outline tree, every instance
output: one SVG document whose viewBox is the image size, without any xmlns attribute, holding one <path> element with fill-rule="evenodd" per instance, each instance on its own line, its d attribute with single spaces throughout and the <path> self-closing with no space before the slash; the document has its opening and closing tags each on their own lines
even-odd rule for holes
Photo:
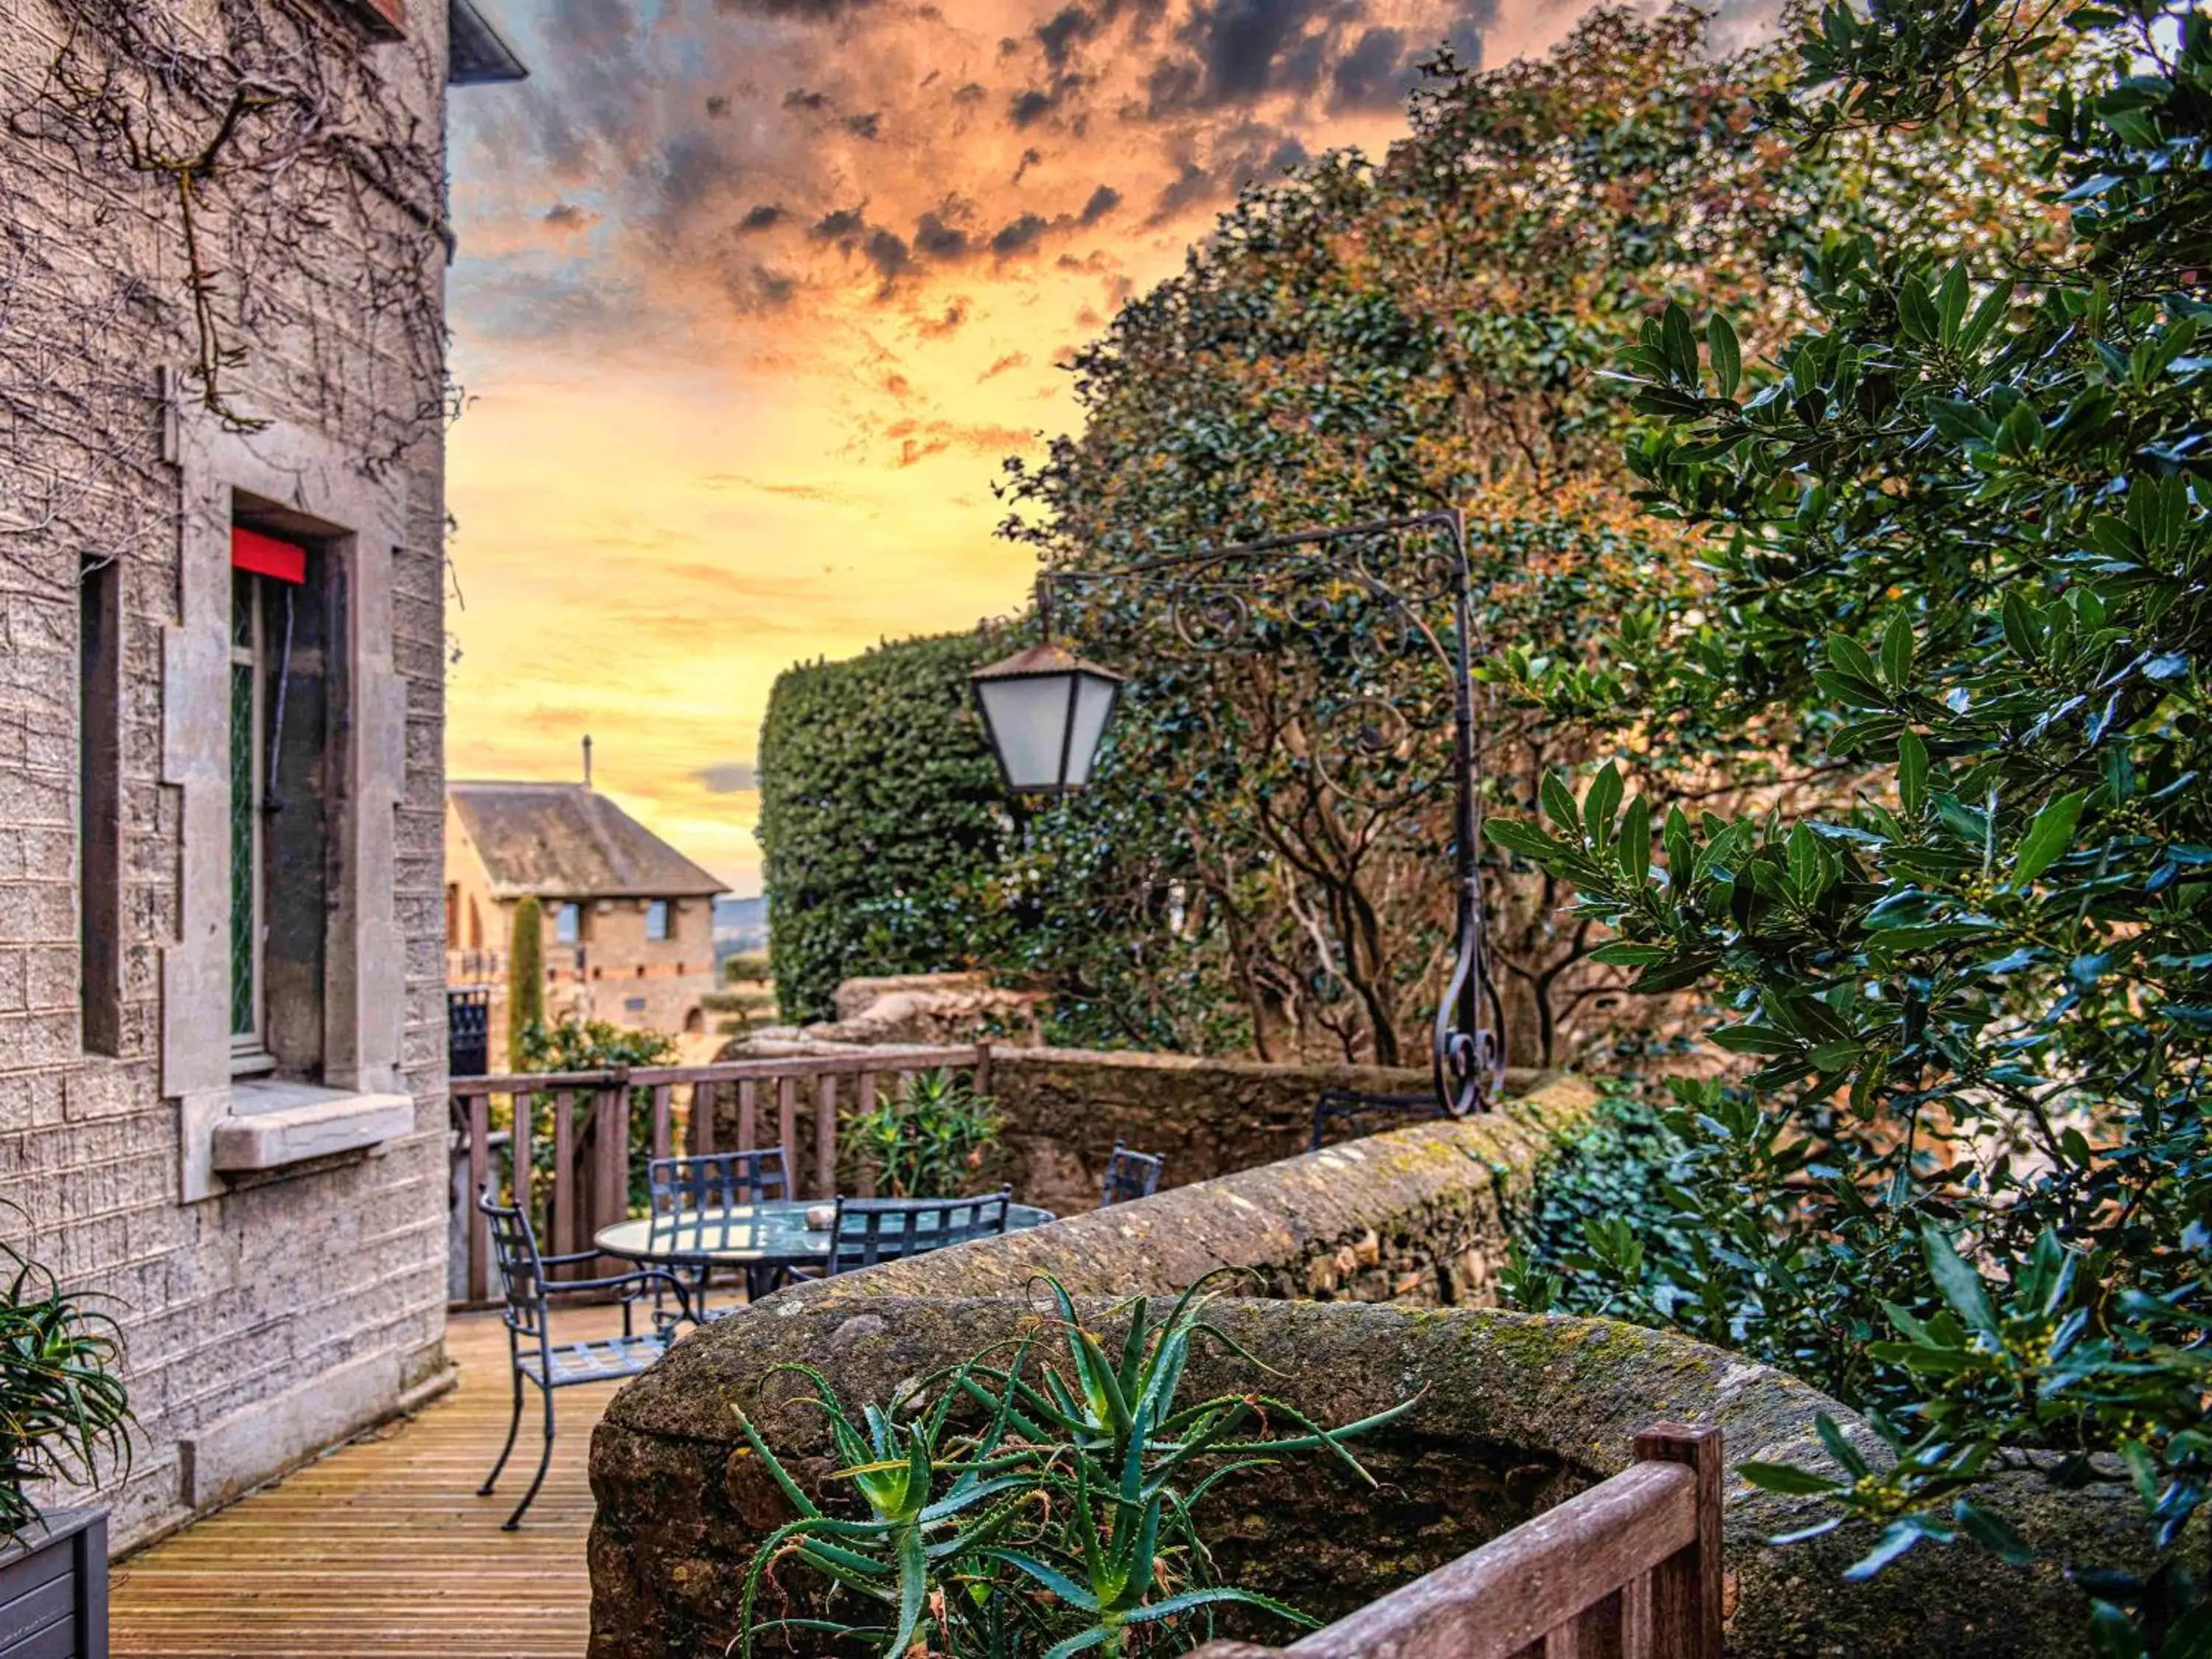
<svg viewBox="0 0 2212 1659">
<path fill-rule="evenodd" d="M 526 895 L 517 901 L 511 919 L 507 996 L 507 1052 L 509 1066 L 520 1066 L 529 1048 L 531 1032 L 543 1028 L 545 972 L 544 960 L 544 926 L 541 905 L 534 896 Z"/>
<path fill-rule="evenodd" d="M 1832 5 L 1805 27 L 1792 95 L 1770 106 L 1809 152 L 1859 131 L 1938 133 L 1964 149 L 2027 140 L 2072 239 L 2053 246 L 2037 222 L 1960 258 L 1916 235 L 1857 234 L 1826 243 L 1804 282 L 1820 319 L 1750 372 L 1729 319 L 1668 307 L 1627 360 L 1648 423 L 1626 452 L 1653 507 L 1707 531 L 1717 586 L 1703 629 L 1626 644 L 1576 696 L 1632 732 L 1690 706 L 1730 719 L 1794 718 L 1832 762 L 1882 775 L 1847 811 L 1735 818 L 1633 799 L 1605 774 L 1577 800 L 1564 779 L 1546 784 L 1548 824 L 1493 823 L 1499 842 L 1577 888 L 1579 910 L 1619 936 L 1599 951 L 1654 991 L 1701 985 L 1730 1011 L 1713 1042 L 1756 1063 L 1741 1091 L 1680 1085 L 1685 1255 L 1642 1250 L 1631 1229 L 1593 1226 L 1587 1270 L 1623 1286 L 1645 1316 L 1721 1334 L 1870 1407 L 1895 1456 L 1879 1468 L 1832 1436 L 1833 1470 L 1749 1468 L 1752 1478 L 1884 1524 L 1869 1571 L 1928 1540 L 1971 1540 L 2019 1562 L 2027 1547 L 1973 1500 L 1991 1472 L 2033 1466 L 2067 1488 L 2110 1485 L 2140 1494 L 2154 1572 L 2075 1561 L 2103 1653 L 2200 1654 L 2212 1636 L 2202 1569 L 2182 1539 L 2212 1476 L 2206 1418 L 2212 1167 L 2203 1093 L 2212 1027 L 2212 732 L 2205 702 L 2212 661 L 2212 477 L 2203 455 L 2212 359 L 2198 353 L 2212 255 L 2212 19 L 2184 7 L 1958 7 L 1901 0 L 1867 16 Z M 1515 689 L 1535 709 L 1557 689 L 1529 673 Z"/>
<path fill-rule="evenodd" d="M 2002 137 L 1968 152 L 1843 141 L 1818 156 L 1783 144 L 1756 118 L 1782 76 L 1775 56 L 1711 57 L 1704 17 L 1684 8 L 1655 18 L 1597 11 L 1550 58 L 1474 75 L 1444 59 L 1413 107 L 1413 134 L 1377 163 L 1337 153 L 1239 204 L 1176 279 L 1132 301 L 1075 364 L 1085 425 L 1036 469 L 1009 465 L 1010 528 L 1056 568 L 1097 568 L 1260 535 L 1458 505 L 1474 525 L 1483 647 L 1559 680 L 1545 711 L 1502 699 L 1485 708 L 1484 750 L 1496 807 L 1532 806 L 1547 769 L 1587 775 L 1610 728 L 1556 713 L 1621 617 L 1653 635 L 1696 611 L 1705 586 L 1677 526 L 1631 502 L 1619 449 L 1626 413 L 1600 377 L 1653 309 L 1674 299 L 1759 319 L 1754 350 L 1807 315 L 1793 274 L 1831 235 L 1867 222 L 1913 225 L 1942 246 L 1985 239 L 2019 173 Z M 1239 619 L 1260 650 L 1228 655 L 1176 650 L 1195 620 L 1128 589 L 1086 589 L 1066 602 L 1066 623 L 1096 656 L 1141 665 L 1093 798 L 1058 814 L 1022 877 L 1073 882 L 1048 909 L 1130 922 L 1040 948 L 1103 1028 L 1161 1029 L 1185 1045 L 1236 1037 L 1265 1055 L 1316 1049 L 1387 1062 L 1413 1058 L 1450 943 L 1449 885 L 1437 875 L 1449 834 L 1449 680 L 1340 586 L 1311 576 Z M 1547 1063 L 1589 1031 L 1621 975 L 1589 960 L 1590 929 L 1558 918 L 1565 894 L 1548 871 L 1498 862 L 1494 925 L 1515 1053 Z M 1767 803 L 1834 785 L 1796 763 L 1790 721 L 1713 723 L 1686 706 L 1669 744 L 1642 757 L 1683 787 Z M 1364 549 L 1389 575 L 1407 574 L 1424 549 Z M 1378 709 L 1390 728 L 1367 750 Z"/>
</svg>

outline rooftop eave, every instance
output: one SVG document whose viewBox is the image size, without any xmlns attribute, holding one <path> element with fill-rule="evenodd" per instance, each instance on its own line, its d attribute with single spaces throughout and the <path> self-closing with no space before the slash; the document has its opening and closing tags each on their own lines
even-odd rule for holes
<svg viewBox="0 0 2212 1659">
<path fill-rule="evenodd" d="M 471 0 L 448 0 L 448 85 L 459 86 L 518 82 L 528 78 L 529 70 Z"/>
</svg>

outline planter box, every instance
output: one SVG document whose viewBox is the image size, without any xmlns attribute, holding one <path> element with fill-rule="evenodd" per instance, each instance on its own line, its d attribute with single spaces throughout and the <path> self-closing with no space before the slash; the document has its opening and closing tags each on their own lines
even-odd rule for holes
<svg viewBox="0 0 2212 1659">
<path fill-rule="evenodd" d="M 53 1512 L 15 1545 L 0 1554 L 0 1659 L 108 1659 L 106 1516 L 103 1510 L 70 1510 Z"/>
</svg>

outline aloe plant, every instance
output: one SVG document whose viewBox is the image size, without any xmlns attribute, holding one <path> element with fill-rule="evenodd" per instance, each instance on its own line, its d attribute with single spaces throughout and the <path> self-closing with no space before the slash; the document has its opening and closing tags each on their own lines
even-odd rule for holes
<svg viewBox="0 0 2212 1659">
<path fill-rule="evenodd" d="M 0 1261 L 15 1269 L 0 1301 L 0 1548 L 14 1543 L 37 1522 L 40 1514 L 26 1487 L 45 1480 L 89 1486 L 100 1479 L 102 1457 L 128 1462 L 131 1417 L 125 1388 L 117 1371 L 122 1348 L 113 1320 L 87 1304 L 85 1297 L 60 1288 L 48 1271 L 6 1243 L 0 1241 Z"/>
<path fill-rule="evenodd" d="M 1267 1369 L 1203 1315 L 1216 1296 L 1201 1279 L 1156 1324 L 1146 1297 L 1124 1304 L 1130 1328 L 1115 1357 L 1083 1320 L 1063 1285 L 1043 1275 L 1066 1345 L 1066 1369 L 1031 1365 L 1035 1338 L 1000 1346 L 927 1378 L 889 1406 L 866 1406 L 856 1424 L 821 1373 L 801 1364 L 777 1368 L 806 1376 L 829 1424 L 840 1465 L 830 1479 L 851 1483 L 866 1514 L 848 1518 L 827 1514 L 795 1483 L 750 1419 L 739 1413 L 744 1435 L 798 1514 L 763 1541 L 748 1567 L 741 1613 L 745 1653 L 763 1631 L 808 1629 L 889 1656 L 918 1651 L 989 1659 L 1060 1659 L 1091 1650 L 1118 1657 L 1152 1635 L 1185 1648 L 1210 1633 L 1215 1609 L 1241 1604 L 1309 1627 L 1308 1616 L 1256 1591 L 1219 1583 L 1193 1511 L 1218 1480 L 1291 1453 L 1327 1452 L 1358 1480 L 1373 1482 L 1342 1442 L 1401 1415 L 1413 1401 L 1340 1428 L 1324 1428 L 1286 1402 L 1256 1394 L 1230 1394 L 1180 1408 L 1176 1404 L 1193 1344 L 1203 1338 Z M 760 1615 L 760 1590 L 779 1563 L 796 1558 L 843 1591 L 883 1609 L 880 1622 Z M 1249 1439 L 1251 1426 L 1276 1418 L 1297 1425 L 1297 1434 Z"/>
</svg>

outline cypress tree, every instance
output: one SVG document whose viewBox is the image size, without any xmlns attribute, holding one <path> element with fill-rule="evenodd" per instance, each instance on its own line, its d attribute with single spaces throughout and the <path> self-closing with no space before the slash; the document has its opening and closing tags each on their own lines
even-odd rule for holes
<svg viewBox="0 0 2212 1659">
<path fill-rule="evenodd" d="M 542 908 L 536 896 L 525 895 L 517 903 L 513 913 L 507 990 L 507 1066 L 512 1069 L 520 1066 L 523 1051 L 523 1034 L 529 1025 L 543 1022 L 544 975 Z"/>
</svg>

